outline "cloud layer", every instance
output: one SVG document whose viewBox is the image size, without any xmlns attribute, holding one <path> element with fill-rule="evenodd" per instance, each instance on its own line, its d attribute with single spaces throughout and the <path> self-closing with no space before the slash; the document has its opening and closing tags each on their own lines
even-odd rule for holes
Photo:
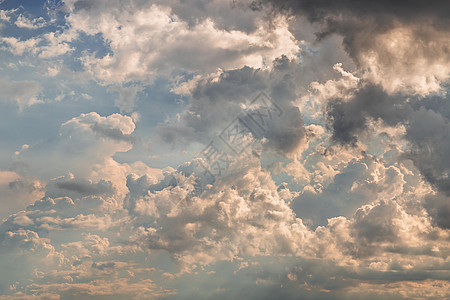
<svg viewBox="0 0 450 300">
<path fill-rule="evenodd" d="M 450 55 L 449 8 L 446 1 L 343 1 L 189 1 L 38 1 L 19 6 L 14 1 L 0 1 L 0 299 L 445 299 L 449 298 L 450 254 L 450 146 L 449 63 Z"/>
</svg>

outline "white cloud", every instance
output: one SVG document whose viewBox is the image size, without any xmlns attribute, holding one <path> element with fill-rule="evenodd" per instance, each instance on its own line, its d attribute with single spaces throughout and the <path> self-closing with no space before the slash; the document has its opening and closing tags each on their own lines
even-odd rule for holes
<svg viewBox="0 0 450 300">
<path fill-rule="evenodd" d="M 33 19 L 29 19 L 22 14 L 20 14 L 17 18 L 17 19 L 15 23 L 16 26 L 19 27 L 30 29 L 36 29 L 41 28 L 46 26 L 46 22 L 45 22 L 44 18 L 41 17 Z"/>
<path fill-rule="evenodd" d="M 41 42 L 41 38 L 32 38 L 25 40 L 21 40 L 17 38 L 13 37 L 1 37 L 2 42 L 7 44 L 9 46 L 7 47 L 3 47 L 4 50 L 7 50 L 11 52 L 16 55 L 21 55 L 27 52 L 35 53 L 36 51 L 36 46 Z"/>
<path fill-rule="evenodd" d="M 363 76 L 370 80 L 383 86 L 387 91 L 391 93 L 399 91 L 409 92 L 413 94 L 426 95 L 435 92 L 440 92 L 442 84 L 446 83 L 450 77 L 450 69 L 448 65 L 449 55 L 448 49 L 450 46 L 448 39 L 448 33 L 439 30 L 430 26 L 421 24 L 416 26 L 398 26 L 391 29 L 384 33 L 374 36 L 371 42 L 374 46 L 358 54 L 358 58 L 363 68 L 368 72 Z"/>
<path fill-rule="evenodd" d="M 262 20 L 257 21 L 257 30 L 251 33 L 235 30 L 226 30 L 217 28 L 213 19 L 205 19 L 191 26 L 185 21 L 172 13 L 170 8 L 156 5 L 140 5 L 127 7 L 119 12 L 108 5 L 101 10 L 96 7 L 90 7 L 86 9 L 75 10 L 72 2 L 67 4 L 72 11 L 68 18 L 73 30 L 80 30 L 92 35 L 101 33 L 111 48 L 112 54 L 99 59 L 91 56 L 84 57 L 84 64 L 99 80 L 110 83 L 118 83 L 136 80 L 149 83 L 158 76 L 168 76 L 175 75 L 180 72 L 192 72 L 197 71 L 204 74 L 215 72 L 217 68 L 237 68 L 246 65 L 257 67 L 263 67 L 270 64 L 273 60 L 283 54 L 291 58 L 296 56 L 300 49 L 295 40 L 288 30 L 286 21 L 282 18 L 278 18 L 270 24 Z"/>
</svg>

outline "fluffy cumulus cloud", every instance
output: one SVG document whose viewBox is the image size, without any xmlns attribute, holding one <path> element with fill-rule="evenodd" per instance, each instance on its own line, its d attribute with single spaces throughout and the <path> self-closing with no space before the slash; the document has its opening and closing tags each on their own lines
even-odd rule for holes
<svg viewBox="0 0 450 300">
<path fill-rule="evenodd" d="M 190 17 L 185 13 L 180 16 L 165 2 L 150 3 L 143 1 L 118 2 L 100 1 L 93 3 L 86 1 L 67 1 L 67 8 L 70 13 L 68 20 L 74 31 L 81 31 L 92 35 L 100 33 L 107 42 L 113 53 L 100 59 L 93 57 L 85 57 L 84 64 L 99 79 L 108 82 L 117 82 L 139 80 L 147 82 L 163 74 L 168 75 L 180 72 L 213 72 L 219 68 L 234 68 L 244 65 L 259 67 L 263 66 L 282 54 L 294 57 L 299 50 L 294 37 L 286 28 L 286 19 L 280 16 L 268 24 L 253 17 L 253 28 L 250 32 L 240 26 L 226 31 L 213 21 L 216 16 L 201 18 L 193 21 L 183 18 Z"/>
<path fill-rule="evenodd" d="M 327 1 L 288 1 L 260 1 L 270 3 L 275 10 L 302 16 L 319 25 L 320 29 L 317 33 L 318 40 L 333 34 L 343 35 L 343 43 L 348 53 L 358 64 L 365 77 L 370 78 L 373 82 L 381 84 L 387 90 L 391 92 L 402 90 L 410 93 L 424 95 L 434 92 L 439 91 L 441 83 L 445 83 L 450 75 L 447 62 L 449 57 L 448 29 L 449 21 L 446 15 L 450 9 L 449 5 L 444 1 L 438 0 L 427 3 L 419 1 L 409 3 L 402 1 L 348 1 L 342 3 Z"/>
<path fill-rule="evenodd" d="M 106 117 L 105 118 L 94 112 L 82 114 L 69 120 L 61 125 L 58 135 L 50 141 L 39 143 L 18 151 L 15 156 L 17 161 L 22 163 L 26 171 L 43 173 L 52 178 L 70 172 L 75 174 L 79 171 L 83 174 L 90 172 L 92 168 L 99 164 L 106 164 L 109 158 L 117 152 L 126 151 L 131 149 L 134 137 L 130 134 L 134 131 L 135 125 L 131 117 L 115 114 Z M 50 158 L 55 164 L 55 168 L 44 168 Z M 48 144 L 52 145 L 49 151 Z"/>
<path fill-rule="evenodd" d="M 0 299 L 438 299 L 450 298 L 450 184 L 449 23 L 449 4 L 444 1 L 344 1 L 179 1 L 94 1 L 76 0 L 23 2 L 3 0 L 0 9 Z"/>
</svg>

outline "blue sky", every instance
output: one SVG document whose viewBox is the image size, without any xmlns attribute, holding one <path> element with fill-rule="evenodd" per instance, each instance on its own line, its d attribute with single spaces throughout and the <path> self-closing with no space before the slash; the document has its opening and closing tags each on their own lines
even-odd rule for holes
<svg viewBox="0 0 450 300">
<path fill-rule="evenodd" d="M 449 64 L 449 4 L 435 0 L 432 6 L 415 3 L 407 6 L 401 1 L 347 1 L 339 5 L 332 1 L 248 1 L 114 0 L 0 1 L 0 254 L 0 299 L 436 299 L 449 298 L 450 145 Z"/>
</svg>

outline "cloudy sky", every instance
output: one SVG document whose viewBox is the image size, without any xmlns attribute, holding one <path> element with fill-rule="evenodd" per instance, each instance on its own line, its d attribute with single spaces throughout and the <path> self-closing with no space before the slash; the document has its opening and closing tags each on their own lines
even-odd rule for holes
<svg viewBox="0 0 450 300">
<path fill-rule="evenodd" d="M 450 295 L 450 2 L 443 0 L 415 1 L 207 0 L 0 0 L 0 299 L 414 299 L 449 299 Z"/>
</svg>

